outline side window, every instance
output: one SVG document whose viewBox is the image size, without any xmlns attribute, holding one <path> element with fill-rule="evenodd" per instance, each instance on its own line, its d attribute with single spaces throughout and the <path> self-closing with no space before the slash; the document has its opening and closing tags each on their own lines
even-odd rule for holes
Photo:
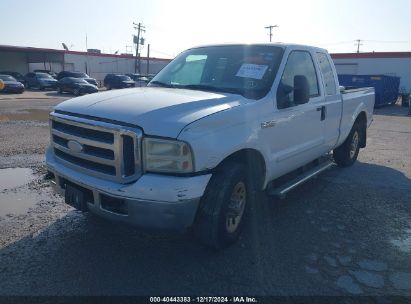
<svg viewBox="0 0 411 304">
<path fill-rule="evenodd" d="M 317 53 L 317 56 L 322 74 L 323 75 L 326 93 L 328 95 L 335 95 L 336 93 L 336 87 L 334 75 L 332 68 L 332 67 L 326 54 L 322 53 Z"/>
<path fill-rule="evenodd" d="M 310 97 L 319 96 L 319 91 L 318 80 L 313 61 L 309 52 L 303 51 L 292 51 L 289 56 L 277 91 L 277 107 L 280 109 L 291 107 L 308 102 Z"/>
</svg>

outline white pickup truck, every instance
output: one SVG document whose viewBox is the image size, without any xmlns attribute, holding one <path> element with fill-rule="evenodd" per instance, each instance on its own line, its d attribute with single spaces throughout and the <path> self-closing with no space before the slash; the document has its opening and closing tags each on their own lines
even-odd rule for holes
<svg viewBox="0 0 411 304">
<path fill-rule="evenodd" d="M 296 186 L 330 166 L 331 150 L 334 163 L 343 167 L 354 164 L 360 148 L 366 147 L 366 131 L 372 120 L 374 101 L 374 88 L 368 88 L 346 91 L 339 85 L 334 65 L 326 50 L 314 47 L 284 44 L 233 44 L 198 47 L 184 51 L 157 74 L 147 87 L 111 91 L 75 98 L 59 104 L 50 115 L 51 143 L 46 156 L 49 171 L 57 190 L 65 196 L 66 203 L 84 211 L 89 211 L 110 220 L 151 228 L 186 229 L 191 227 L 202 242 L 216 248 L 227 246 L 238 238 L 249 205 L 261 203 L 255 197 L 264 190 L 270 194 L 282 196 Z"/>
</svg>

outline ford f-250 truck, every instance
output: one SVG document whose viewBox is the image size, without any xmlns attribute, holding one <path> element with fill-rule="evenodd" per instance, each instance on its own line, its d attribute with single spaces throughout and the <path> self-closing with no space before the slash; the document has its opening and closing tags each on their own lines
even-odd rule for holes
<svg viewBox="0 0 411 304">
<path fill-rule="evenodd" d="M 50 115 L 51 144 L 46 157 L 49 171 L 57 190 L 64 194 L 67 203 L 81 210 L 91 212 L 111 220 L 151 228 L 186 229 L 191 227 L 202 242 L 217 249 L 223 247 L 237 240 L 247 213 L 247 206 L 260 203 L 256 198 L 263 190 L 275 195 L 282 196 L 296 186 L 330 166 L 330 150 L 335 163 L 343 167 L 353 165 L 360 149 L 366 146 L 366 131 L 371 122 L 374 103 L 374 89 L 368 88 L 346 91 L 339 86 L 334 65 L 326 50 L 309 46 L 278 44 L 252 44 L 248 45 L 216 45 L 193 48 L 181 53 L 153 78 L 148 87 L 113 91 L 75 98 L 59 104 Z"/>
</svg>

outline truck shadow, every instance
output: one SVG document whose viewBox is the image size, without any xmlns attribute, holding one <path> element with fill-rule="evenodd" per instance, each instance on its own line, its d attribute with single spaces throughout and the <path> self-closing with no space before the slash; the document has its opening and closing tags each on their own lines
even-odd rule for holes
<svg viewBox="0 0 411 304">
<path fill-rule="evenodd" d="M 0 250 L 0 294 L 37 295 L 239 295 L 340 295 L 346 293 L 336 283 L 340 277 L 361 269 L 357 264 L 364 260 L 375 260 L 387 265 L 387 270 L 381 274 L 386 282 L 383 288 L 371 288 L 357 283 L 365 294 L 377 295 L 386 294 L 407 294 L 408 290 L 396 291 L 389 283 L 389 275 L 398 270 L 411 272 L 410 252 L 398 250 L 392 243 L 393 239 L 403 237 L 411 221 L 410 191 L 411 181 L 402 172 L 386 167 L 364 163 L 358 163 L 352 167 L 342 170 L 335 168 L 308 182 L 291 193 L 285 200 L 279 201 L 265 197 L 255 206 L 250 209 L 247 226 L 239 242 L 224 251 L 217 252 L 204 248 L 187 235 L 176 235 L 143 232 L 139 230 L 112 224 L 73 211 L 40 232 L 22 239 Z"/>
<path fill-rule="evenodd" d="M 409 108 L 407 107 L 402 107 L 400 103 L 398 103 L 394 105 L 389 105 L 374 109 L 374 115 L 393 116 L 407 116 L 408 114 Z"/>
</svg>

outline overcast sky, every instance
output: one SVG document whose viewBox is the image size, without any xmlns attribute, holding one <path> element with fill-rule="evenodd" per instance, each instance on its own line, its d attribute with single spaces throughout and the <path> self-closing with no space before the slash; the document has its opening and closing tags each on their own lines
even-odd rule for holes
<svg viewBox="0 0 411 304">
<path fill-rule="evenodd" d="M 132 46 L 133 22 L 142 22 L 146 29 L 144 36 L 151 47 L 151 56 L 171 58 L 186 48 L 197 45 L 227 42 L 269 42 L 268 30 L 263 27 L 270 25 L 279 25 L 273 32 L 273 41 L 289 42 L 319 46 L 326 48 L 331 52 L 352 52 L 356 50 L 355 39 L 363 39 L 360 51 L 411 51 L 411 0 L 319 0 L 315 1 L 273 0 L 262 1 L 256 0 L 240 1 L 212 0 L 202 1 L 190 0 L 54 0 L 0 0 L 0 44 L 62 49 L 61 42 L 67 43 L 71 50 L 86 51 L 86 32 L 88 39 L 88 48 L 97 48 L 107 53 L 126 52 L 126 46 Z M 147 47 L 143 47 L 142 56 L 146 55 Z"/>
</svg>

